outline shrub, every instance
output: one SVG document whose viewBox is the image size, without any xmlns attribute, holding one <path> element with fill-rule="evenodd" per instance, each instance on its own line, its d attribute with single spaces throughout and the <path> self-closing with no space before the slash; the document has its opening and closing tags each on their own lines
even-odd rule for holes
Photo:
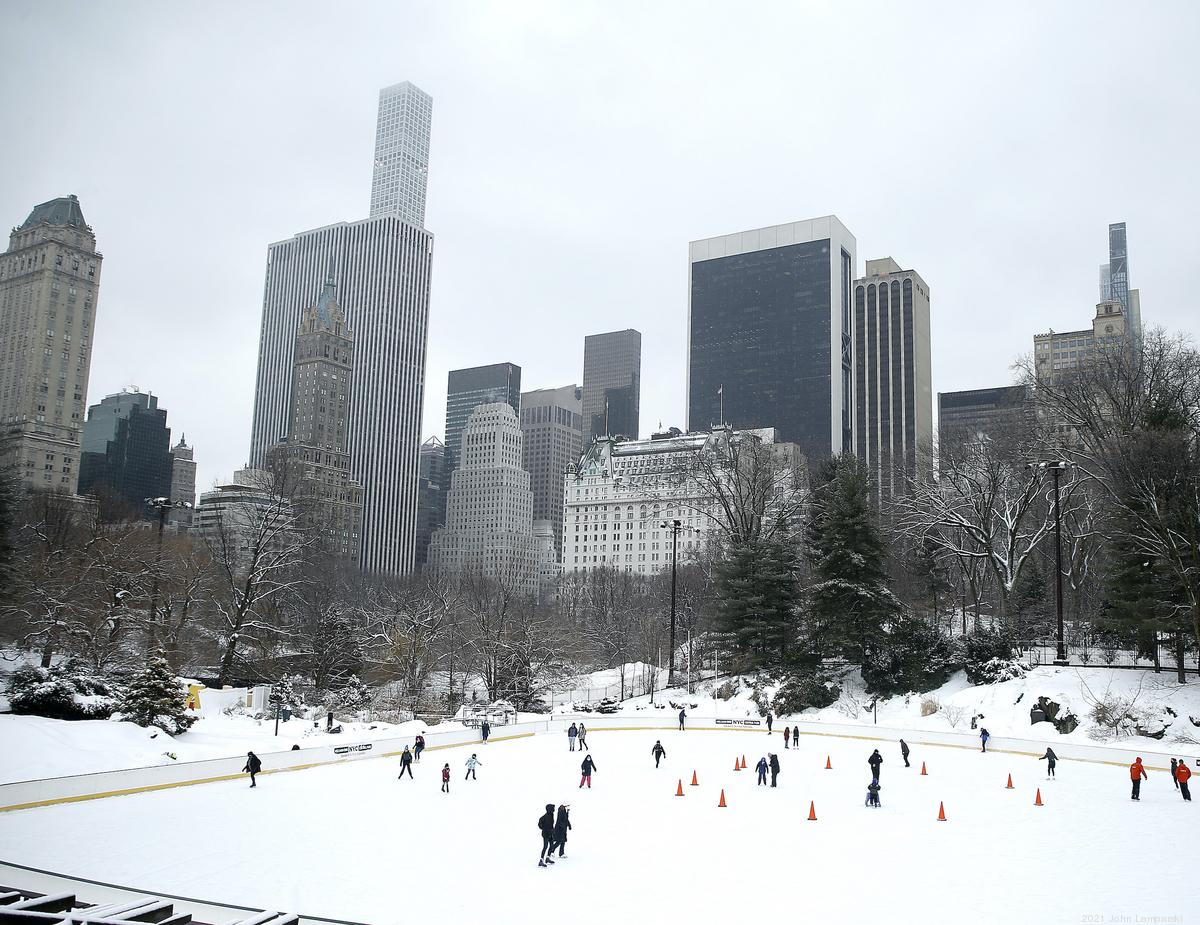
<svg viewBox="0 0 1200 925">
<path fill-rule="evenodd" d="M 1001 658 L 997 657 L 977 666 L 973 678 L 969 673 L 967 677 L 977 684 L 993 684 L 1021 678 L 1031 669 L 1029 664 L 1009 658 Z"/>
<path fill-rule="evenodd" d="M 940 708 L 940 703 L 934 696 L 922 698 L 920 708 L 920 715 L 923 717 L 932 715 L 938 712 Z"/>
<path fill-rule="evenodd" d="M 915 615 L 905 614 L 898 618 L 867 654 L 862 669 L 862 675 L 868 692 L 880 696 L 890 696 L 911 691 L 929 690 L 940 686 L 946 682 L 957 668 L 958 661 L 951 643 L 925 620 Z"/>
<path fill-rule="evenodd" d="M 108 680 L 91 674 L 73 663 L 47 669 L 32 665 L 24 665 L 11 673 L 7 687 L 7 695 L 14 714 L 35 715 L 65 720 L 106 719 L 113 713 L 119 688 Z"/>
<path fill-rule="evenodd" d="M 988 629 L 979 629 L 963 638 L 962 644 L 962 662 L 968 680 L 973 684 L 995 683 L 984 674 L 984 667 L 995 660 L 1012 661 L 1013 650 L 1007 639 L 997 631 Z"/>
<path fill-rule="evenodd" d="M 834 704 L 841 695 L 841 688 L 831 680 L 814 676 L 808 677 L 795 677 L 787 679 L 779 689 L 773 701 L 773 706 L 776 714 L 785 715 L 799 713 L 808 708 L 820 709 Z"/>
<path fill-rule="evenodd" d="M 197 717 L 187 714 L 185 707 L 185 692 L 182 684 L 161 654 L 150 655 L 145 667 L 131 677 L 127 688 L 119 703 L 120 712 L 123 718 L 145 727 L 156 726 L 170 735 L 176 735 L 188 729 Z"/>
</svg>

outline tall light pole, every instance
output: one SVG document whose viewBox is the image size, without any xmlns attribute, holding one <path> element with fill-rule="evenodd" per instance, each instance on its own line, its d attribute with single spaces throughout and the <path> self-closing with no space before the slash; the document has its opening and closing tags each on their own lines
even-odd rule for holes
<svg viewBox="0 0 1200 925">
<path fill-rule="evenodd" d="M 146 506 L 153 509 L 158 513 L 157 542 L 155 563 L 150 604 L 150 621 L 151 643 L 152 647 L 158 646 L 160 641 L 158 637 L 158 627 L 157 604 L 158 599 L 164 529 L 168 511 L 175 507 L 184 508 L 192 507 L 188 502 L 172 502 L 168 497 L 145 498 Z"/>
<path fill-rule="evenodd" d="M 1053 502 L 1055 526 L 1056 578 L 1056 610 L 1057 620 L 1056 659 L 1055 664 L 1062 665 L 1068 664 L 1065 642 L 1063 607 L 1061 514 L 1060 509 L 1060 479 L 1063 472 L 1070 467 L 1070 463 L 1058 460 L 1056 461 L 1044 461 L 1030 465 L 1041 471 L 1048 471 L 1052 474 L 1054 485 L 1054 497 Z"/>
<path fill-rule="evenodd" d="M 671 581 L 670 612 L 670 635 L 669 639 L 670 649 L 668 679 L 668 686 L 675 686 L 676 621 L 677 567 L 678 537 L 682 531 L 694 529 L 690 527 L 685 527 L 679 519 L 659 522 L 660 527 L 671 531 L 672 540 Z"/>
</svg>

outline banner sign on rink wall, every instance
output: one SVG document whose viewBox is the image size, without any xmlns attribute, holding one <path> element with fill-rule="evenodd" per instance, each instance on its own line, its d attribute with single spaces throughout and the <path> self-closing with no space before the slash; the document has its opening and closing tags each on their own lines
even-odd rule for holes
<svg viewBox="0 0 1200 925">
<path fill-rule="evenodd" d="M 358 744 L 339 746 L 333 749 L 335 755 L 342 755 L 357 752 L 363 752 L 370 751 L 373 747 L 372 743 L 362 743 Z"/>
<path fill-rule="evenodd" d="M 761 726 L 761 721 L 757 719 L 739 719 L 715 718 L 715 724 L 719 726 Z"/>
</svg>

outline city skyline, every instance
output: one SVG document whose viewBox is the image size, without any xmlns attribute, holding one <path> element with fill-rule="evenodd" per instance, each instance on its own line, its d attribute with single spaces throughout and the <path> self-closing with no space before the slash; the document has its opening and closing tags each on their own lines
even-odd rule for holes
<svg viewBox="0 0 1200 925">
<path fill-rule="evenodd" d="M 35 126 L 25 145 L 4 152 L 0 209 L 14 225 L 37 203 L 76 193 L 97 233 L 105 259 L 105 306 L 96 337 L 88 402 L 134 381 L 154 390 L 201 451 L 198 490 L 227 478 L 246 461 L 264 247 L 300 229 L 363 216 L 380 89 L 409 80 L 438 101 L 426 224 L 439 234 L 421 439 L 440 432 L 446 370 L 510 359 L 525 367 L 524 389 L 546 388 L 578 379 L 586 333 L 630 327 L 643 331 L 642 436 L 661 424 L 685 424 L 686 294 L 678 283 L 689 240 L 835 212 L 856 232 L 860 254 L 901 253 L 939 293 L 932 320 L 934 392 L 1006 385 L 1036 331 L 1076 327 L 1096 298 L 1096 266 L 1109 254 L 1108 225 L 1127 222 L 1135 282 L 1147 298 L 1145 325 L 1197 334 L 1183 282 L 1197 263 L 1178 215 L 1197 127 L 1169 116 L 1186 77 L 1171 49 L 1198 15 L 1189 5 L 1165 5 L 1128 25 L 1137 47 L 1166 42 L 1151 88 L 1147 68 L 1131 67 L 1123 83 L 1096 76 L 1094 92 L 1076 93 L 1067 75 L 1094 73 L 1092 53 L 1113 7 L 1038 12 L 1038 24 L 1004 23 L 997 44 L 1031 62 L 1028 76 L 1014 85 L 993 55 L 963 59 L 941 17 L 964 29 L 983 27 L 983 14 L 933 4 L 929 10 L 854 12 L 841 23 L 818 12 L 773 10 L 780 35 L 799 32 L 818 66 L 865 27 L 906 38 L 925 60 L 952 63 L 963 72 L 953 88 L 922 68 L 895 67 L 890 93 L 909 102 L 908 112 L 875 112 L 885 126 L 934 126 L 916 144 L 885 159 L 865 145 L 835 163 L 822 141 L 858 123 L 869 74 L 830 90 L 803 131 L 779 128 L 778 111 L 795 106 L 782 89 L 767 89 L 718 134 L 707 114 L 758 84 L 766 55 L 737 57 L 747 68 L 701 104 L 677 107 L 674 78 L 648 80 L 642 72 L 675 16 L 655 10 L 637 37 L 606 30 L 600 7 L 506 16 L 484 10 L 469 26 L 429 11 L 416 35 L 384 44 L 389 11 L 373 34 L 350 39 L 339 75 L 315 69 L 277 87 L 267 77 L 274 65 L 297 56 L 334 17 L 302 4 L 295 25 L 210 83 L 198 85 L 182 62 L 161 59 L 142 36 L 187 40 L 185 60 L 251 41 L 279 22 L 269 10 L 248 12 L 245 38 L 230 37 L 185 9 L 147 20 L 135 4 L 106 11 L 74 10 L 79 29 L 62 34 L 65 74 L 3 104 L 8 117 Z M 30 113 L 63 106 L 83 73 L 99 93 L 149 114 L 142 125 L 107 120 L 111 110 L 79 111 L 80 131 L 95 140 L 86 154 L 55 139 Z M 31 66 L 36 34 L 62 13 L 57 4 L 18 4 L 2 42 L 10 77 Z M 722 36 L 722 17 L 698 15 L 686 24 L 692 50 L 671 51 L 679 81 L 701 74 Z M 606 101 L 585 90 L 574 72 L 613 58 L 616 52 L 640 63 L 629 76 L 611 75 Z M 1023 298 L 977 285 L 982 268 L 1020 266 Z M 193 243 L 187 288 L 176 286 L 178 234 L 151 234 L 183 217 Z M 1096 146 L 1093 128 L 1112 110 L 1129 119 L 1125 146 Z M 212 125 L 166 118 L 174 104 L 208 108 L 218 99 L 220 115 Z M 740 162 L 747 166 L 694 202 L 702 177 Z M 953 131 L 933 124 L 947 106 L 965 114 Z M 824 178 L 819 187 L 792 179 L 795 164 Z M 273 90 L 271 108 L 234 86 Z M 980 98 L 1006 100 L 983 117 L 971 103 Z M 496 142 L 485 158 L 471 141 L 483 135 Z M 164 143 L 177 153 L 169 164 L 155 154 Z M 1163 107 L 1135 105 L 1150 91 Z M 582 93 L 587 106 L 562 105 Z"/>
</svg>

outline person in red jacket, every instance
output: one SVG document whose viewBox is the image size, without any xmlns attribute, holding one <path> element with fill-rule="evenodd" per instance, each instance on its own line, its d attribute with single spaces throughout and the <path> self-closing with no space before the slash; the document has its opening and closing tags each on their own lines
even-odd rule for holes
<svg viewBox="0 0 1200 925">
<path fill-rule="evenodd" d="M 1185 760 L 1181 760 L 1178 765 L 1176 773 L 1176 778 L 1182 795 L 1184 800 L 1190 802 L 1191 800 L 1188 782 L 1192 773 Z"/>
<path fill-rule="evenodd" d="M 445 793 L 449 793 L 450 770 L 448 762 L 443 767 L 441 774 L 442 776 L 442 785 L 441 790 Z"/>
<path fill-rule="evenodd" d="M 1140 801 L 1140 788 L 1142 779 L 1148 779 L 1148 776 L 1143 766 L 1140 755 L 1130 767 L 1130 772 L 1132 784 L 1132 790 L 1131 799 L 1135 801 Z"/>
</svg>

